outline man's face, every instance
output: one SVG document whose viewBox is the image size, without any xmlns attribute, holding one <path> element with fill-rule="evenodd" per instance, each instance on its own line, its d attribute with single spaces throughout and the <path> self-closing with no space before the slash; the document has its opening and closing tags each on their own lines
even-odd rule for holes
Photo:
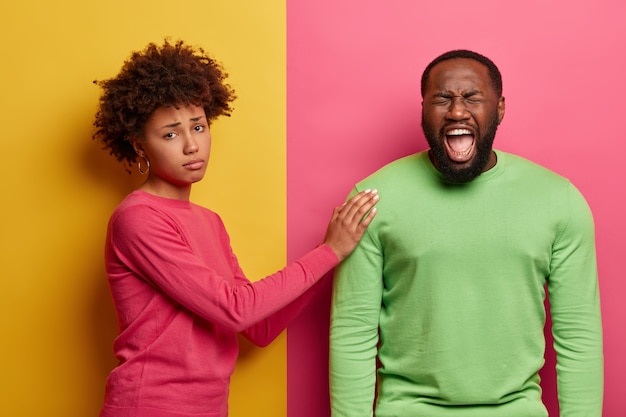
<svg viewBox="0 0 626 417">
<path fill-rule="evenodd" d="M 482 64 L 472 59 L 460 58 L 444 61 L 434 66 L 431 71 L 425 87 L 422 108 L 422 127 L 431 150 L 430 157 L 436 168 L 443 174 L 445 179 L 451 182 L 462 183 L 468 182 L 495 165 L 496 158 L 492 151 L 492 144 L 499 124 L 504 116 L 505 105 L 503 97 L 498 97 L 491 84 L 487 68 Z"/>
</svg>

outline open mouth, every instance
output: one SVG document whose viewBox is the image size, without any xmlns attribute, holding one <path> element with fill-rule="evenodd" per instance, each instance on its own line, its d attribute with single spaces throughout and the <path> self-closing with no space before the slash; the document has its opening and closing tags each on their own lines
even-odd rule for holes
<svg viewBox="0 0 626 417">
<path fill-rule="evenodd" d="M 461 163 L 469 161 L 475 155 L 475 138 L 473 133 L 471 130 L 464 128 L 455 128 L 446 132 L 445 137 L 445 148 L 449 158 L 453 161 Z"/>
</svg>

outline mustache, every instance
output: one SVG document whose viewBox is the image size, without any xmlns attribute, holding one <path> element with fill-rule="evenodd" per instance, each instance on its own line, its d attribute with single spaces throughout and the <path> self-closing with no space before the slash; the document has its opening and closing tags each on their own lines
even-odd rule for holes
<svg viewBox="0 0 626 417">
<path fill-rule="evenodd" d="M 472 131 L 476 132 L 476 137 L 480 138 L 482 135 L 480 127 L 469 123 L 465 123 L 451 122 L 452 123 L 447 123 L 443 125 L 440 129 L 438 133 L 440 138 L 443 138 L 445 135 L 445 131 L 451 126 L 455 126 L 455 128 L 463 128 L 465 127 Z M 491 126 L 491 123 L 488 125 Z"/>
</svg>

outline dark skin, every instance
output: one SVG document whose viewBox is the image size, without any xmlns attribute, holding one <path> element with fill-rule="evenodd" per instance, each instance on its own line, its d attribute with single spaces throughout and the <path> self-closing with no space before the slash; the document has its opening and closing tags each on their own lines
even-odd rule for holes
<svg viewBox="0 0 626 417">
<path fill-rule="evenodd" d="M 453 182 L 469 182 L 481 173 L 491 169 L 496 163 L 496 156 L 492 149 L 492 145 L 496 130 L 505 115 L 505 99 L 497 94 L 491 84 L 487 68 L 476 60 L 465 58 L 457 58 L 441 62 L 432 68 L 424 93 L 422 105 L 422 126 L 431 149 L 429 155 L 434 165 L 448 179 Z"/>
<path fill-rule="evenodd" d="M 210 157 L 211 137 L 204 108 L 192 105 L 162 106 L 156 109 L 145 124 L 143 138 L 132 138 L 132 144 L 139 157 L 146 161 L 151 161 L 146 180 L 140 190 L 165 198 L 189 201 L 192 184 L 203 180 Z M 353 251 L 376 214 L 375 205 L 379 198 L 376 190 L 366 190 L 357 194 L 344 204 L 335 208 L 327 228 L 323 243 L 327 244 L 335 253 L 341 262 Z"/>
</svg>

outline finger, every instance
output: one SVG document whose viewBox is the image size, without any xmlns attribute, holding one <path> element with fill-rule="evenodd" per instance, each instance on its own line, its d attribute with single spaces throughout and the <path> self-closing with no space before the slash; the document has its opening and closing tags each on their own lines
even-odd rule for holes
<svg viewBox="0 0 626 417">
<path fill-rule="evenodd" d="M 375 195 L 372 199 L 362 206 L 356 215 L 356 221 L 358 221 L 360 226 L 367 227 L 373 218 L 372 211 L 374 211 L 374 216 L 377 210 L 374 206 L 379 202 L 379 196 Z M 366 220 L 368 221 L 365 224 L 362 222 Z"/>
<path fill-rule="evenodd" d="M 356 204 L 364 197 L 371 193 L 371 190 L 367 189 L 358 193 L 349 199 L 345 202 L 339 207 L 338 208 L 340 213 L 344 213 L 344 215 Z"/>
<path fill-rule="evenodd" d="M 366 214 L 378 201 L 379 197 L 376 190 L 367 190 L 359 199 L 354 201 L 348 206 L 344 210 L 341 214 L 346 221 L 351 222 L 360 222 Z"/>
<path fill-rule="evenodd" d="M 346 215 L 351 216 L 349 215 L 354 215 L 355 211 L 368 201 L 372 199 L 374 195 L 378 192 L 375 190 L 367 189 L 357 194 L 347 201 L 343 208 L 342 212 Z"/>
<path fill-rule="evenodd" d="M 344 207 L 342 206 L 338 206 L 333 209 L 333 210 L 330 221 L 331 223 L 336 221 L 340 214 L 341 210 Z"/>
<path fill-rule="evenodd" d="M 361 222 L 360 221 L 359 227 L 360 227 L 364 230 L 367 228 L 375 216 L 377 212 L 377 208 L 373 207 L 365 216 Z"/>
</svg>

